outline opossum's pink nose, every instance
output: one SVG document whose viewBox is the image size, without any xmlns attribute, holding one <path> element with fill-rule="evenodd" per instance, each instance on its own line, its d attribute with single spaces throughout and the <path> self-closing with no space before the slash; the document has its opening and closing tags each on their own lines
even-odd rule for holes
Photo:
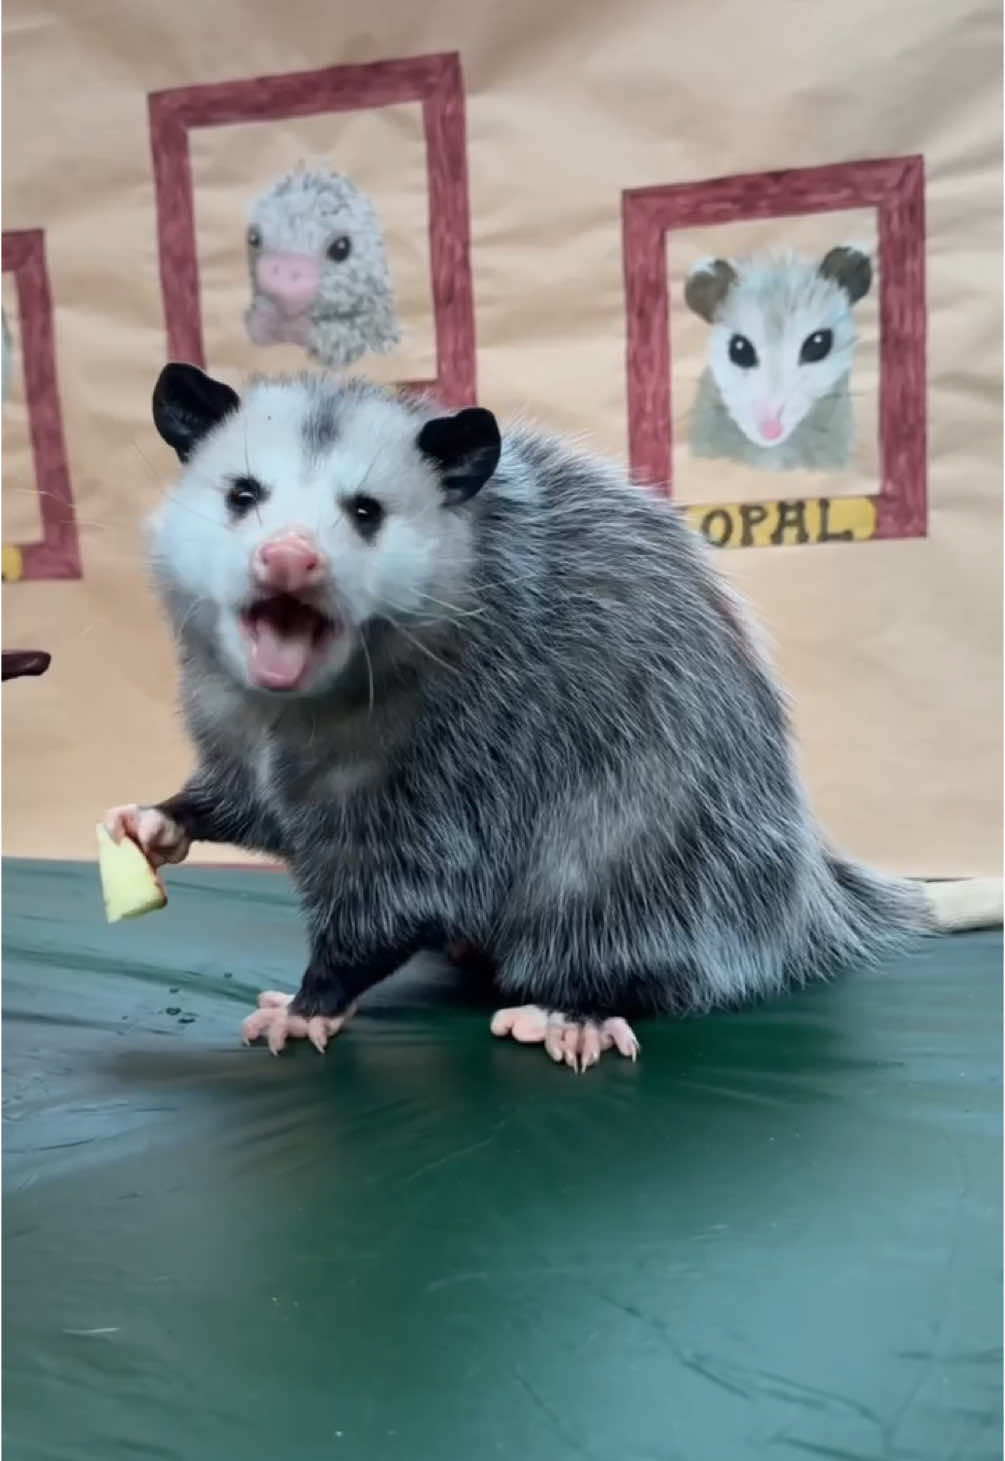
<svg viewBox="0 0 1005 1461">
<path fill-rule="evenodd" d="M 289 312 L 296 312 L 305 308 L 316 294 L 320 283 L 320 264 L 317 258 L 308 254 L 288 252 L 265 252 L 257 259 L 255 269 L 258 287 Z"/>
<path fill-rule="evenodd" d="M 324 560 L 316 545 L 304 532 L 290 531 L 269 539 L 258 547 L 253 557 L 253 571 L 257 586 L 278 593 L 297 594 L 323 581 Z"/>
<path fill-rule="evenodd" d="M 762 411 L 758 417 L 758 426 L 763 437 L 769 441 L 776 441 L 781 437 L 783 430 L 781 412 Z"/>
</svg>

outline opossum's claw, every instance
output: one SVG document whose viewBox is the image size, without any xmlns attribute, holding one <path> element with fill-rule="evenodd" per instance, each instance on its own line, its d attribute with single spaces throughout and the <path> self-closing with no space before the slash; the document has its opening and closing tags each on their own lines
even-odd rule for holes
<svg viewBox="0 0 1005 1461">
<path fill-rule="evenodd" d="M 634 1062 L 640 1051 L 639 1041 L 626 1021 L 618 1016 L 599 1021 L 572 1017 L 534 1005 L 501 1009 L 494 1015 L 491 1024 L 492 1033 L 498 1037 L 509 1037 L 521 1043 L 543 1043 L 550 1058 L 558 1064 L 565 1064 L 578 1073 L 583 1073 L 599 1062 L 603 1053 L 612 1049 Z"/>
<path fill-rule="evenodd" d="M 602 1028 L 605 1035 L 615 1046 L 622 1055 L 635 1063 L 640 1053 L 640 1044 L 634 1032 L 625 1020 L 616 1017 L 606 1020 Z"/>
<path fill-rule="evenodd" d="M 317 1016 L 308 1018 L 288 1010 L 294 996 L 275 991 L 266 991 L 258 996 L 258 1009 L 242 1022 L 242 1039 L 244 1044 L 250 1044 L 265 1036 L 270 1052 L 278 1056 L 289 1038 L 306 1038 L 319 1053 L 324 1053 L 329 1040 L 341 1031 L 354 1012 L 354 1005 L 341 1015 L 333 1017 Z"/>
</svg>

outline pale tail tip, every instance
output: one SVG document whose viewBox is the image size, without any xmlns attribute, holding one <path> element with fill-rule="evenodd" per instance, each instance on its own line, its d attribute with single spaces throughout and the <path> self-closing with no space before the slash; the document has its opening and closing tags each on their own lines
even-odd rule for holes
<svg viewBox="0 0 1005 1461">
<path fill-rule="evenodd" d="M 1002 878 L 983 877 L 940 883 L 926 884 L 926 893 L 937 931 L 948 933 L 1002 927 L 1005 892 Z"/>
</svg>

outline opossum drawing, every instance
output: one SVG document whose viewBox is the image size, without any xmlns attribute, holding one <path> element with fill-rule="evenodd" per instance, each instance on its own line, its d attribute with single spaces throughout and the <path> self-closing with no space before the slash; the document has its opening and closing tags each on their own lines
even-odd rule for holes
<svg viewBox="0 0 1005 1461">
<path fill-rule="evenodd" d="M 257 346 L 289 341 L 303 346 L 310 356 L 329 367 L 347 367 L 368 351 L 387 353 L 400 338 L 381 228 L 373 202 L 347 177 L 336 172 L 300 169 L 274 182 L 251 206 L 246 238 L 252 301 L 245 318 L 248 335 Z"/>
<path fill-rule="evenodd" d="M 700 379 L 690 422 L 690 442 L 693 456 L 731 459 L 766 470 L 808 469 L 839 472 L 851 462 L 854 436 L 849 377 L 857 338 L 852 308 L 870 290 L 873 269 L 867 253 L 848 245 L 832 248 L 821 260 L 811 260 L 792 253 L 760 255 L 745 260 L 705 259 L 692 266 L 684 291 L 688 307 L 710 324 L 707 364 Z"/>
</svg>

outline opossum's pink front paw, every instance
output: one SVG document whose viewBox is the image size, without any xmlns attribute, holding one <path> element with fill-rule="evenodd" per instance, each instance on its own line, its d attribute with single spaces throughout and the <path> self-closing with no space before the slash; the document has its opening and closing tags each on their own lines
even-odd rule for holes
<svg viewBox="0 0 1005 1461">
<path fill-rule="evenodd" d="M 264 1036 L 271 1052 L 277 1056 L 290 1038 L 306 1038 L 320 1053 L 324 1053 L 330 1038 L 339 1033 L 348 1022 L 355 1010 L 354 1004 L 341 1015 L 334 1017 L 317 1016 L 309 1018 L 290 1012 L 293 996 L 275 991 L 268 991 L 258 995 L 259 1008 L 242 1022 L 242 1038 L 245 1044 L 250 1044 Z"/>
<path fill-rule="evenodd" d="M 640 1052 L 640 1043 L 625 1019 L 616 1016 L 602 1021 L 580 1020 L 533 1005 L 498 1010 L 491 1021 L 492 1034 L 498 1037 L 510 1037 L 521 1043 L 542 1043 L 552 1059 L 582 1073 L 598 1062 L 604 1052 L 614 1048 L 623 1056 L 635 1062 Z"/>
<path fill-rule="evenodd" d="M 153 867 L 183 862 L 190 848 L 190 840 L 179 825 L 172 819 L 155 808 L 141 808 L 133 803 L 110 809 L 105 815 L 104 822 L 115 841 L 120 842 L 123 836 L 127 836 L 137 843 Z"/>
</svg>

